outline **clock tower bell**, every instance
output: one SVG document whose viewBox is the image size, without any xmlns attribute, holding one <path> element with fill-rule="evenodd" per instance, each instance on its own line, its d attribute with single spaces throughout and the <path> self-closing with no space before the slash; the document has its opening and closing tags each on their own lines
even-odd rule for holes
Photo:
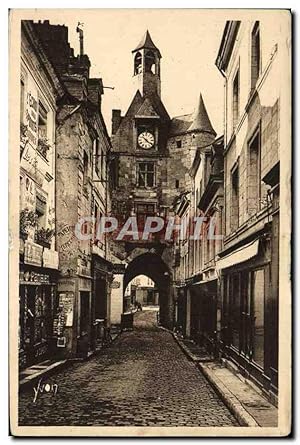
<svg viewBox="0 0 300 445">
<path fill-rule="evenodd" d="M 134 60 L 134 77 L 137 83 L 137 87 L 143 96 L 148 96 L 156 93 L 160 98 L 161 91 L 160 72 L 160 65 L 161 53 L 152 40 L 148 29 L 137 47 L 132 51 Z"/>
</svg>

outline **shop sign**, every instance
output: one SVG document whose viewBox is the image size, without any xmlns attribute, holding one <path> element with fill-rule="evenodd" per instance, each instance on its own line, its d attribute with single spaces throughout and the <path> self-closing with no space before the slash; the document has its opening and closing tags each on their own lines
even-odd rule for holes
<svg viewBox="0 0 300 445">
<path fill-rule="evenodd" d="M 31 242 L 27 240 L 25 243 L 24 252 L 24 264 L 26 264 L 38 266 L 42 266 L 43 247 L 35 243 Z"/>
<path fill-rule="evenodd" d="M 117 264 L 112 264 L 112 273 L 115 274 L 124 274 L 125 272 L 126 265 L 121 263 L 115 263 Z"/>
<path fill-rule="evenodd" d="M 26 175 L 24 179 L 24 186 L 22 192 L 22 208 L 27 208 L 30 210 L 35 210 L 36 206 L 36 191 L 35 182 Z"/>
<path fill-rule="evenodd" d="M 113 289 L 116 289 L 120 288 L 120 283 L 121 282 L 114 280 L 111 285 L 112 290 Z"/>
<path fill-rule="evenodd" d="M 50 283 L 50 279 L 49 275 L 35 272 L 33 271 L 20 271 L 19 277 L 21 282 L 26 282 L 30 283 L 32 282 L 37 283 L 46 284 Z"/>
<path fill-rule="evenodd" d="M 63 278 L 65 279 L 60 279 L 58 283 L 58 291 L 61 292 L 71 291 L 75 291 L 75 280 L 67 278 Z"/>
<path fill-rule="evenodd" d="M 48 248 L 44 248 L 43 255 L 43 267 L 48 268 L 54 269 L 58 269 L 59 259 L 58 252 L 50 249 Z"/>
</svg>

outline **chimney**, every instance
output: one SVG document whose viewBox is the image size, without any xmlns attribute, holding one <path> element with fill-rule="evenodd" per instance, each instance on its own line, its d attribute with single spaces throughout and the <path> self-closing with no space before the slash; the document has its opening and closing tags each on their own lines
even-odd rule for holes
<svg viewBox="0 0 300 445">
<path fill-rule="evenodd" d="M 83 56 L 84 54 L 84 47 L 83 43 L 84 39 L 83 33 L 83 29 L 79 27 L 83 25 L 82 23 L 78 22 L 78 24 L 76 30 L 79 34 L 80 48 L 80 56 Z"/>
<path fill-rule="evenodd" d="M 114 135 L 117 131 L 119 127 L 122 120 L 121 114 L 121 110 L 117 109 L 113 109 L 115 110 L 112 110 L 112 134 Z"/>
</svg>

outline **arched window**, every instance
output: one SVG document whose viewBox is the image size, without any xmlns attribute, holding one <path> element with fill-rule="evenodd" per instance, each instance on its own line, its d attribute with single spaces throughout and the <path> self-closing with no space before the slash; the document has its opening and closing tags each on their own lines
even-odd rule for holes
<svg viewBox="0 0 300 445">
<path fill-rule="evenodd" d="M 155 57 L 153 52 L 152 51 L 148 51 L 145 56 L 145 71 L 148 72 L 152 72 L 154 75 L 155 73 Z"/>
<path fill-rule="evenodd" d="M 134 62 L 134 75 L 136 75 L 142 72 L 142 56 L 140 52 L 139 52 L 135 55 Z"/>
</svg>

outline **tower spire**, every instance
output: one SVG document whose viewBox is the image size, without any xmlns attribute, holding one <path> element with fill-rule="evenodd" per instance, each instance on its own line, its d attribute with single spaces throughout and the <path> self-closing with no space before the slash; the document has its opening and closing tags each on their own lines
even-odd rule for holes
<svg viewBox="0 0 300 445">
<path fill-rule="evenodd" d="M 132 49 L 132 53 L 134 53 L 142 49 L 146 49 L 155 50 L 158 54 L 159 58 L 161 58 L 161 54 L 159 50 L 154 43 L 152 39 L 148 30 L 147 29 L 144 35 L 141 40 L 137 46 L 133 51 Z"/>
<path fill-rule="evenodd" d="M 148 96 L 154 94 L 160 95 L 160 91 L 161 87 L 160 82 L 160 65 L 161 53 L 154 43 L 148 30 L 147 30 L 139 43 L 132 52 L 134 57 L 134 76 L 137 86 L 143 96 Z"/>
</svg>

